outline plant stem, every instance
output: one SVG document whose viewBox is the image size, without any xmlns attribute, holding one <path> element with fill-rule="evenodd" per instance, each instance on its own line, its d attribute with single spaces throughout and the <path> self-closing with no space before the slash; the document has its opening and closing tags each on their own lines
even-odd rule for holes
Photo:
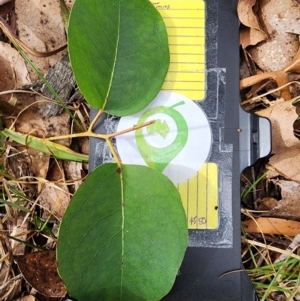
<svg viewBox="0 0 300 301">
<path fill-rule="evenodd" d="M 117 132 L 109 134 L 107 134 L 108 138 L 113 138 L 120 135 L 133 131 L 134 131 L 147 126 L 155 123 L 155 120 L 150 120 L 152 121 L 149 121 L 139 125 L 135 125 L 131 128 L 127 129 Z"/>
<path fill-rule="evenodd" d="M 95 116 L 88 129 L 88 131 L 92 132 L 93 129 L 96 123 L 103 113 L 103 110 L 99 110 L 96 116 Z"/>
<path fill-rule="evenodd" d="M 112 154 L 119 168 L 121 168 L 121 160 L 113 145 L 111 140 L 108 138 L 106 139 L 105 139 Z"/>
<path fill-rule="evenodd" d="M 107 138 L 107 134 L 102 134 L 94 133 L 88 130 L 88 131 L 80 133 L 69 134 L 65 135 L 58 136 L 46 138 L 44 139 L 52 141 L 55 140 L 68 139 L 73 138 L 88 137 L 92 137 L 101 139 L 105 139 Z"/>
<path fill-rule="evenodd" d="M 94 133 L 92 130 L 95 124 L 100 117 L 103 113 L 103 112 L 104 111 L 100 110 L 95 117 L 92 122 L 87 131 L 82 133 L 77 133 L 46 138 L 44 139 L 47 140 L 55 140 L 66 139 L 84 137 L 92 137 L 101 139 L 105 140 L 119 168 L 121 168 L 122 165 L 121 160 L 112 143 L 111 139 L 116 137 L 139 129 L 150 125 L 155 123 L 155 120 L 152 120 L 139 125 L 134 125 L 133 127 L 120 131 L 113 133 L 108 134 L 104 134 Z"/>
<path fill-rule="evenodd" d="M 45 138 L 45 140 L 51 140 L 49 141 L 55 140 L 68 139 L 72 138 L 87 137 L 91 137 L 96 138 L 103 139 L 107 141 L 117 136 L 131 132 L 147 126 L 156 122 L 153 120 L 143 123 L 139 125 L 136 125 L 132 127 L 118 132 L 107 134 L 94 133 L 91 129 L 91 125 L 94 126 L 94 122 L 97 116 L 98 118 L 102 115 L 101 114 L 97 114 L 89 128 L 86 132 L 70 134 L 52 137 Z"/>
</svg>

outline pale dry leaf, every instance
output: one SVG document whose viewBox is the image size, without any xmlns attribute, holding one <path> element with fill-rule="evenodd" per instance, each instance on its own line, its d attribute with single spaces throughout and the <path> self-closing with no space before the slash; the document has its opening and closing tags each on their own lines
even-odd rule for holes
<svg viewBox="0 0 300 301">
<path fill-rule="evenodd" d="M 263 70 L 267 72 L 280 70 L 287 66 L 292 61 L 296 54 L 299 48 L 299 40 L 297 35 L 287 33 L 275 35 L 277 36 L 261 43 L 254 48 L 249 50 L 252 58 L 259 67 Z"/>
<path fill-rule="evenodd" d="M 295 219 L 300 220 L 300 201 L 299 197 L 300 191 L 300 184 L 296 182 L 276 179 L 269 180 L 275 185 L 280 188 L 282 199 L 278 201 L 276 206 L 267 213 L 265 215 L 276 217 L 291 219 Z"/>
<path fill-rule="evenodd" d="M 15 9 L 17 17 L 17 24 L 19 37 L 21 41 L 34 50 L 45 52 L 55 50 L 66 43 L 66 39 L 64 27 L 60 11 L 60 5 L 59 0 L 30 0 L 26 1 L 20 0 L 16 0 L 15 5 Z M 66 54 L 67 50 L 65 50 L 51 57 L 39 58 L 29 55 L 30 58 L 35 65 L 43 74 Z M 33 82 L 39 78 L 36 73 L 30 69 L 30 76 Z"/>
<path fill-rule="evenodd" d="M 66 185 L 60 184 L 45 184 L 41 191 L 40 198 L 40 204 L 43 209 L 43 213 L 42 218 L 47 219 L 50 215 L 50 217 L 54 217 L 57 219 L 61 220 L 68 205 L 69 205 L 70 199 L 69 191 L 67 189 Z M 52 221 L 54 218 L 51 218 Z"/>
<path fill-rule="evenodd" d="M 4 60 L 6 63 L 10 64 L 11 69 L 14 76 L 13 80 L 14 84 L 13 87 L 14 89 L 18 89 L 22 87 L 24 85 L 30 83 L 30 80 L 27 68 L 23 58 L 22 57 L 18 52 L 17 50 L 13 48 L 8 44 L 0 41 L 0 52 L 1 56 Z M 12 86 L 10 83 L 9 89 Z"/>
<path fill-rule="evenodd" d="M 72 189 L 72 191 L 70 192 L 74 193 L 79 187 L 82 183 L 83 164 L 79 162 L 69 161 L 63 161 L 63 166 L 65 174 L 66 179 L 73 182 Z"/>
<path fill-rule="evenodd" d="M 300 18 L 298 21 L 298 17 L 300 13 L 300 8 L 295 4 L 293 0 L 261 0 L 260 5 L 261 19 L 264 24 L 264 27 L 267 32 L 269 37 L 268 40 L 262 42 L 258 45 L 249 50 L 250 54 L 257 65 L 264 71 L 272 71 L 281 70 L 289 64 L 296 55 L 299 48 L 299 40 L 297 33 L 299 32 Z"/>
<path fill-rule="evenodd" d="M 291 199 L 287 198 L 288 199 L 283 199 L 279 201 L 277 206 L 264 215 L 281 218 L 285 218 L 289 220 L 300 220 L 300 200 L 295 198 Z"/>
<path fill-rule="evenodd" d="M 266 39 L 267 37 L 266 33 L 261 29 L 257 16 L 254 14 L 253 9 L 256 3 L 256 0 L 239 0 L 237 8 L 239 20 L 245 26 L 241 26 L 240 31 L 240 44 L 245 48 L 250 45 L 255 45 L 260 42 Z"/>
<path fill-rule="evenodd" d="M 1 92 L 14 89 L 15 83 L 14 74 L 12 69 L 10 63 L 6 60 L 0 55 L 0 92 Z M 3 94 L 5 95 L 0 95 L 0 100 L 8 101 L 10 99 L 11 95 L 12 94 Z"/>
<path fill-rule="evenodd" d="M 291 100 L 283 102 L 279 102 L 274 106 L 270 107 L 257 112 L 256 114 L 260 116 L 268 118 L 272 124 L 272 153 L 276 154 L 281 151 L 286 151 L 286 148 L 290 148 L 295 146 L 299 148 L 300 142 L 294 135 L 293 130 L 293 124 L 296 118 L 297 118 L 296 109 L 293 105 L 293 101 Z"/>
<path fill-rule="evenodd" d="M 293 0 L 262 0 L 261 3 L 261 7 L 263 18 L 266 22 L 265 23 L 268 32 L 275 29 L 277 32 L 282 34 L 287 33 L 292 33 L 298 35 L 300 34 L 300 17 L 299 19 L 300 12 L 300 8 L 298 4 Z"/>
<path fill-rule="evenodd" d="M 42 218 L 47 219 L 49 216 L 53 216 L 60 220 L 63 216 L 66 209 L 70 202 L 70 194 L 67 186 L 64 181 L 66 181 L 61 161 L 58 161 L 50 168 L 48 174 L 47 179 L 52 182 L 57 182 L 55 183 L 48 183 L 44 184 L 39 197 L 39 202 L 40 206 L 44 209 L 43 211 Z"/>
<path fill-rule="evenodd" d="M 29 225 L 28 221 L 25 221 L 25 223 L 23 218 L 19 217 L 15 226 L 14 224 L 11 230 L 10 236 L 22 241 L 26 241 L 27 235 L 27 230 L 29 229 Z M 12 248 L 13 255 L 24 255 L 26 246 L 25 244 L 14 239 L 10 239 L 10 243 Z"/>
<path fill-rule="evenodd" d="M 272 153 L 274 155 L 269 158 L 269 166 L 288 179 L 300 183 L 299 160 L 300 162 L 300 141 L 294 136 L 293 129 L 293 124 L 297 116 L 295 108 L 291 101 L 280 102 L 276 105 L 257 112 L 259 116 L 268 118 L 271 122 L 272 126 Z"/>
<path fill-rule="evenodd" d="M 89 148 L 90 144 L 89 143 L 89 139 L 86 137 L 81 138 L 83 139 L 78 139 L 78 143 L 77 143 L 79 148 L 79 152 L 84 153 L 82 154 L 87 154 L 88 156 L 89 152 Z"/>
<path fill-rule="evenodd" d="M 288 199 L 290 200 L 295 199 L 299 200 L 300 190 L 300 184 L 296 182 L 292 181 L 283 180 L 279 179 L 271 179 L 270 182 L 272 182 L 274 185 L 279 186 L 281 194 L 283 200 Z"/>
</svg>

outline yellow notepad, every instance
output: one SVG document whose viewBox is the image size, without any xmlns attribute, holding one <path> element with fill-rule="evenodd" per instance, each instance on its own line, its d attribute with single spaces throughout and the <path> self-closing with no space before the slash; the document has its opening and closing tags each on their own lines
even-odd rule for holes
<svg viewBox="0 0 300 301">
<path fill-rule="evenodd" d="M 152 0 L 153 5 L 158 9 L 162 16 L 166 25 L 169 39 L 170 55 L 170 67 L 162 89 L 180 93 L 194 100 L 200 101 L 204 99 L 205 95 L 206 82 L 205 77 L 205 2 L 200 0 L 188 1 L 179 1 L 175 0 L 165 1 L 156 1 Z"/>
</svg>

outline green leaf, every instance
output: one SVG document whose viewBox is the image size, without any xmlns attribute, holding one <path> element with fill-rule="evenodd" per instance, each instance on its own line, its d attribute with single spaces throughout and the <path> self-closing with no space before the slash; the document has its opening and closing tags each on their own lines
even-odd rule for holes
<svg viewBox="0 0 300 301">
<path fill-rule="evenodd" d="M 159 172 L 144 166 L 130 165 L 124 165 L 121 170 L 115 163 L 101 165 L 96 168 L 79 188 L 67 209 L 59 230 L 59 241 L 57 250 L 58 268 L 70 295 L 80 301 L 118 300 L 143 301 L 160 300 L 171 288 L 183 258 L 187 243 L 187 229 L 186 216 L 177 190 L 171 181 Z"/>
<path fill-rule="evenodd" d="M 155 98 L 162 85 L 169 66 L 169 53 L 167 33 L 162 17 L 149 0 L 132 0 L 128 1 L 116 0 L 76 0 L 71 12 L 69 24 L 68 38 L 69 52 L 71 63 L 78 85 L 86 100 L 94 107 L 105 111 L 111 114 L 119 116 L 131 115 L 141 110 Z"/>
</svg>

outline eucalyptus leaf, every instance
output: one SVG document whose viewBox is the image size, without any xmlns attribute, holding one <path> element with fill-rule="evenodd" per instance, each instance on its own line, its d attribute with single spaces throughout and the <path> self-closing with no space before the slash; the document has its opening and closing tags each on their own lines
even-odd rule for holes
<svg viewBox="0 0 300 301">
<path fill-rule="evenodd" d="M 167 32 L 162 17 L 149 0 L 132 0 L 128 1 L 116 0 L 76 0 L 72 9 L 69 22 L 68 41 L 70 59 L 77 83 L 86 100 L 94 107 L 105 111 L 111 114 L 119 116 L 131 115 L 143 109 L 153 100 L 161 88 L 169 66 L 169 53 Z"/>
<path fill-rule="evenodd" d="M 186 216 L 177 189 L 170 180 L 159 172 L 144 166 L 130 165 L 124 165 L 121 170 L 114 162 L 97 167 L 79 188 L 67 209 L 60 227 L 57 254 L 59 274 L 63 279 L 70 295 L 79 301 L 119 300 L 142 301 L 160 300 L 171 289 L 184 255 L 187 244 L 187 227 Z"/>
</svg>

